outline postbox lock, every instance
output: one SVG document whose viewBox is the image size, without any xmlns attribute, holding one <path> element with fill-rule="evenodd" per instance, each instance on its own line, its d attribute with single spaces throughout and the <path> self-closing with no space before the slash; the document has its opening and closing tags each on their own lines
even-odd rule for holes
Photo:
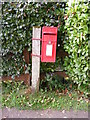
<svg viewBox="0 0 90 120">
<path fill-rule="evenodd" d="M 51 41 L 49 40 L 48 44 L 51 44 Z"/>
</svg>

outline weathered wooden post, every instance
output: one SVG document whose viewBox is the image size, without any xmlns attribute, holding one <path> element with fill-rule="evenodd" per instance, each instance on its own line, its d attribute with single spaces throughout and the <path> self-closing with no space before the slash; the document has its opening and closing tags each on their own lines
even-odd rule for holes
<svg viewBox="0 0 90 120">
<path fill-rule="evenodd" d="M 35 93 L 33 92 L 38 92 L 39 91 L 39 87 L 40 73 L 40 40 L 39 40 L 41 36 L 41 28 L 39 27 L 33 27 L 33 37 L 34 39 L 32 41 L 32 92 Z"/>
</svg>

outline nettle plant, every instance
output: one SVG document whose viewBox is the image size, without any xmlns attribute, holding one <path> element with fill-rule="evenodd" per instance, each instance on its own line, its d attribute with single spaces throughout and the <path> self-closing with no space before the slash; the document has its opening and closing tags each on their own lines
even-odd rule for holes
<svg viewBox="0 0 90 120">
<path fill-rule="evenodd" d="M 67 73 L 74 82 L 78 84 L 78 87 L 79 89 L 84 91 L 84 92 L 88 93 L 89 79 L 88 70 L 89 72 L 88 65 L 89 56 L 88 53 L 88 25 L 89 21 L 88 16 L 88 3 L 83 2 L 78 0 L 78 2 L 77 2 L 74 0 L 71 4 L 70 6 L 70 3 L 67 4 L 66 11 L 65 23 L 66 37 L 64 41 L 64 47 L 65 51 L 67 51 L 69 55 L 69 57 L 66 57 L 64 63 L 65 69 Z"/>
<path fill-rule="evenodd" d="M 2 42 L 2 68 L 1 75 L 10 75 L 13 77 L 20 74 L 26 72 L 24 73 L 30 72 L 31 68 L 30 69 L 31 61 L 29 65 L 25 63 L 24 57 L 23 55 L 23 51 L 26 47 L 31 53 L 31 49 L 32 39 L 31 41 L 32 35 L 32 27 L 35 26 L 59 26 L 57 25 L 61 26 L 58 28 L 58 30 L 62 35 L 61 39 L 63 39 L 64 36 L 62 28 L 63 28 L 64 10 L 64 4 L 58 3 L 45 3 L 41 2 L 39 3 L 35 3 L 29 2 L 31 3 L 25 2 L 18 3 L 10 2 L 12 3 L 4 2 L 2 5 L 2 32 L 0 35 Z M 23 69 L 26 68 L 25 70 Z"/>
</svg>

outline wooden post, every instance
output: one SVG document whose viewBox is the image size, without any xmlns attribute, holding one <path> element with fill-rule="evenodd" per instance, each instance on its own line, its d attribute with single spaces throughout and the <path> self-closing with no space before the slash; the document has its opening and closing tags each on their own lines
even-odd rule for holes
<svg viewBox="0 0 90 120">
<path fill-rule="evenodd" d="M 40 40 L 32 40 L 32 92 L 35 93 L 33 92 L 38 92 L 39 91 L 39 87 L 40 73 L 40 56 L 39 58 L 40 54 Z M 39 27 L 33 27 L 33 38 L 40 39 L 41 33 L 41 28 Z M 38 56 L 33 56 L 36 55 Z"/>
</svg>

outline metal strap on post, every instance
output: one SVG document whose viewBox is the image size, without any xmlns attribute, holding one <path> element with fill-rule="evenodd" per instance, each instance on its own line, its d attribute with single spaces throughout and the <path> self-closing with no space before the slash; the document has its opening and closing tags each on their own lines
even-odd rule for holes
<svg viewBox="0 0 90 120">
<path fill-rule="evenodd" d="M 42 56 L 40 55 L 31 54 L 31 56 L 35 56 L 40 58 Z"/>
</svg>

